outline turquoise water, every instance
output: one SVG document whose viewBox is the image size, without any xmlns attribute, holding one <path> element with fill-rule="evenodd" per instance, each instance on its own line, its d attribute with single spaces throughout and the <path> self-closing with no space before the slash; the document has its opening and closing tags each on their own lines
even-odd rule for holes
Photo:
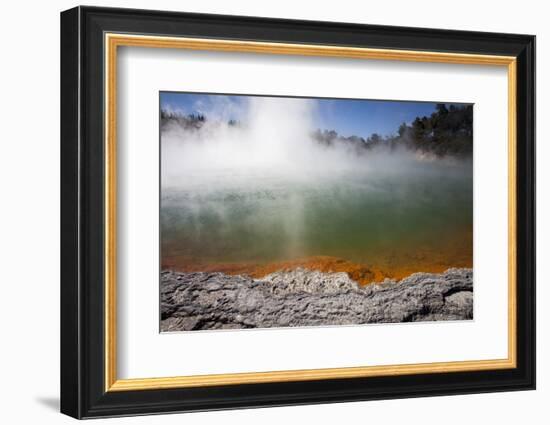
<svg viewBox="0 0 550 425">
<path fill-rule="evenodd" d="M 324 175 L 292 177 L 283 174 L 258 171 L 237 173 L 231 170 L 189 175 L 185 183 L 174 186 L 163 186 L 161 196 L 161 247 L 163 259 L 177 257 L 184 261 L 204 263 L 275 262 L 313 256 L 332 256 L 359 263 L 388 262 L 394 261 L 405 263 L 418 252 L 427 253 L 428 261 L 430 256 L 452 259 L 458 255 L 463 259 L 471 256 L 472 224 L 472 162 L 426 161 L 411 160 L 401 166 L 397 163 L 363 171 L 357 169 Z"/>
</svg>

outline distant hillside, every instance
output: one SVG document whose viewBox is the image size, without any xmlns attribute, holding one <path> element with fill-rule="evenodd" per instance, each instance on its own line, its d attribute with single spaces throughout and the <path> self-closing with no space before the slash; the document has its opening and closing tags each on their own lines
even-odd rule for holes
<svg viewBox="0 0 550 425">
<path fill-rule="evenodd" d="M 436 109 L 430 116 L 417 117 L 411 124 L 402 123 L 394 135 L 384 136 L 375 133 L 366 138 L 354 135 L 347 137 L 340 135 L 335 130 L 317 130 L 312 133 L 312 138 L 322 145 L 329 147 L 344 146 L 355 150 L 359 155 L 374 151 L 387 151 L 406 150 L 422 155 L 438 157 L 450 156 L 464 158 L 471 157 L 473 150 L 473 105 L 457 106 L 451 105 L 448 109 L 445 104 L 437 104 Z M 161 131 L 165 130 L 173 124 L 187 130 L 200 130 L 207 121 L 207 117 L 202 114 L 193 114 L 187 115 L 161 110 Z M 231 120 L 226 123 L 230 126 L 240 127 L 241 123 Z"/>
<path fill-rule="evenodd" d="M 317 130 L 312 136 L 320 143 L 327 146 L 332 146 L 338 144 L 344 144 L 358 150 L 358 154 L 362 151 L 389 150 L 393 151 L 399 149 L 404 149 L 422 154 L 428 154 L 438 157 L 449 156 L 468 157 L 472 155 L 473 143 L 473 107 L 470 105 L 458 107 L 452 106 L 448 108 L 443 104 L 438 104 L 436 110 L 430 116 L 418 117 L 409 125 L 402 123 L 397 130 L 397 135 L 383 136 L 375 133 L 366 138 L 355 136 L 345 137 L 341 136 L 334 130 Z"/>
</svg>

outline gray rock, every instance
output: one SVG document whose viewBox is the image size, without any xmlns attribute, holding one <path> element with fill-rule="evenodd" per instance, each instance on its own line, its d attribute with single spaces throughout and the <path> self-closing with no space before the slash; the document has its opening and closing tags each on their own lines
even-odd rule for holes
<svg viewBox="0 0 550 425">
<path fill-rule="evenodd" d="M 416 273 L 398 282 L 387 280 L 383 283 L 361 287 L 345 273 L 327 273 L 298 269 L 290 271 L 280 271 L 256 280 L 240 275 L 233 276 L 220 273 L 184 273 L 163 271 L 161 275 L 161 331 L 182 331 L 212 329 L 258 328 L 296 326 L 316 326 L 406 322 L 417 321 L 464 320 L 473 319 L 473 274 L 471 269 L 450 269 L 441 274 Z"/>
<path fill-rule="evenodd" d="M 291 271 L 279 271 L 263 277 L 260 281 L 272 283 L 267 286 L 267 290 L 273 294 L 277 295 L 281 295 L 298 292 L 315 293 L 336 293 L 359 289 L 358 283 L 349 278 L 348 274 L 343 272 L 333 273 L 326 273 L 299 268 Z"/>
</svg>

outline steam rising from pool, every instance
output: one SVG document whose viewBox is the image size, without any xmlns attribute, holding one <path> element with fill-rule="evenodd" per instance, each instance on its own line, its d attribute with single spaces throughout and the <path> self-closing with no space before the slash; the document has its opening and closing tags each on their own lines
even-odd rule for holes
<svg viewBox="0 0 550 425">
<path fill-rule="evenodd" d="M 471 244 L 472 210 L 472 160 L 442 159 L 427 159 L 405 150 L 383 150 L 360 153 L 345 144 L 325 146 L 313 138 L 317 113 L 315 102 L 304 99 L 250 97 L 239 114 L 242 118 L 238 123 L 229 123 L 235 106 L 230 104 L 208 112 L 202 126 L 190 128 L 172 123 L 163 128 L 161 136 L 161 240 L 163 257 L 179 257 L 208 262 L 276 261 L 324 254 L 367 263 L 375 257 L 391 258 L 412 252 L 420 246 L 437 253 L 454 250 L 460 244 Z"/>
</svg>

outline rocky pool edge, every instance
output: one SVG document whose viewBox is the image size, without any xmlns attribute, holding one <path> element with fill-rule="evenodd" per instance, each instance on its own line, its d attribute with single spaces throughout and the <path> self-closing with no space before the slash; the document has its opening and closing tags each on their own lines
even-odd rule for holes
<svg viewBox="0 0 550 425">
<path fill-rule="evenodd" d="M 356 325 L 372 323 L 393 323 L 427 321 L 466 320 L 473 319 L 473 270 L 468 268 L 451 268 L 442 273 L 416 273 L 399 281 L 387 280 L 380 284 L 361 286 L 344 272 L 328 273 L 298 268 L 294 270 L 281 270 L 257 280 L 245 275 L 230 275 L 222 273 L 162 271 L 160 287 L 161 332 L 168 332 L 216 329 L 237 329 L 314 326 Z"/>
</svg>

